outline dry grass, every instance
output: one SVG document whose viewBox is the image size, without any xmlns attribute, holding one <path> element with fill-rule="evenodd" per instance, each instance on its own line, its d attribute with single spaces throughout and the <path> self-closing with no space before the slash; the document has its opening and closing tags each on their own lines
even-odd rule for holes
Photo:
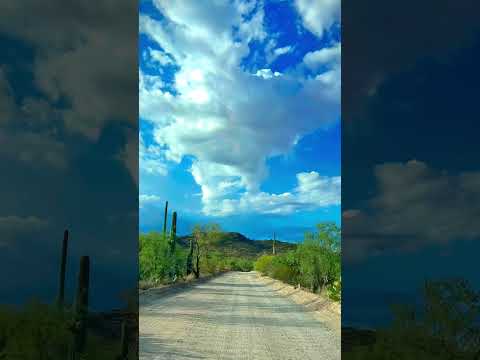
<svg viewBox="0 0 480 360">
<path fill-rule="evenodd" d="M 139 289 L 142 290 L 146 290 L 150 288 L 157 287 L 155 286 L 161 285 L 157 282 L 156 282 L 148 280 L 140 280 L 139 283 Z"/>
<path fill-rule="evenodd" d="M 144 291 L 150 289 L 170 287 L 181 284 L 191 283 L 200 280 L 196 278 L 194 274 L 191 274 L 185 277 L 177 279 L 174 283 L 163 283 L 158 281 L 140 280 L 139 283 L 139 290 Z M 199 279 L 210 278 L 221 274 L 225 272 L 219 272 L 215 274 L 201 274 Z"/>
</svg>

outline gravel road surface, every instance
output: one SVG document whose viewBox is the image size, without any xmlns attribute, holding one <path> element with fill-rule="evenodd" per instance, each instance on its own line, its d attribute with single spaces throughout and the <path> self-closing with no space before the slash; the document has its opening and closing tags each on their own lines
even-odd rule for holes
<svg viewBox="0 0 480 360">
<path fill-rule="evenodd" d="M 258 278 L 255 273 L 230 272 L 202 283 L 187 287 L 157 294 L 140 295 L 140 360 L 176 359 L 257 360 L 311 359 L 320 360 L 340 359 L 340 336 L 318 320 L 305 308 L 280 295 L 268 285 L 268 281 Z"/>
</svg>

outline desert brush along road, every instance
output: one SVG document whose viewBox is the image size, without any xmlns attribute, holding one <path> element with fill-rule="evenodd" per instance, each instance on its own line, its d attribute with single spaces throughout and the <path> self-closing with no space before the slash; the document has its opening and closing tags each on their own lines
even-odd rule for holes
<svg viewBox="0 0 480 360">
<path fill-rule="evenodd" d="M 306 307 L 296 304 L 290 299 L 281 295 L 268 284 L 268 279 L 261 279 L 253 272 L 229 272 L 217 277 L 182 288 L 164 292 L 147 291 L 148 295 L 140 295 L 140 359 L 198 359 L 239 360 L 246 359 L 257 360 L 270 359 L 281 360 L 294 359 L 337 360 L 341 358 L 340 333 L 332 329 L 313 315 Z"/>
</svg>

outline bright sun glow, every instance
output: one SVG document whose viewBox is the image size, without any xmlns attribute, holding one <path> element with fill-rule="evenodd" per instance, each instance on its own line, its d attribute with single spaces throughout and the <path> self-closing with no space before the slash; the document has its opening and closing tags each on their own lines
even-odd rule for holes
<svg viewBox="0 0 480 360">
<path fill-rule="evenodd" d="M 190 100 L 198 104 L 203 104 L 209 101 L 209 95 L 206 89 L 204 88 L 196 88 L 198 89 L 193 89 L 187 93 L 187 98 Z"/>
<path fill-rule="evenodd" d="M 198 69 L 195 69 L 190 72 L 190 76 L 189 76 L 191 80 L 196 81 L 202 81 L 204 78 L 203 73 L 202 71 Z"/>
</svg>

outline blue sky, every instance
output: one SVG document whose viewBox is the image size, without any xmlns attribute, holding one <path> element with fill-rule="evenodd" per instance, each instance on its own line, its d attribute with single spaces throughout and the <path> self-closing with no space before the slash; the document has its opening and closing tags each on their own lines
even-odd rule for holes
<svg viewBox="0 0 480 360">
<path fill-rule="evenodd" d="M 340 2 L 278 1 L 227 1 L 220 3 L 144 1 L 140 4 L 139 72 L 140 130 L 140 231 L 162 228 L 164 202 L 168 200 L 171 208 L 179 213 L 179 233 L 188 233 L 194 224 L 213 222 L 220 224 L 224 230 L 241 232 L 252 238 L 269 238 L 274 230 L 280 239 L 298 241 L 320 221 L 340 221 L 340 6 Z"/>
<path fill-rule="evenodd" d="M 359 60 L 353 65 L 344 64 L 343 98 L 342 181 L 342 298 L 342 324 L 366 327 L 385 326 L 392 318 L 391 306 L 397 304 L 421 305 L 424 282 L 462 278 L 468 281 L 476 292 L 480 289 L 478 262 L 480 231 L 478 216 L 480 212 L 480 175 L 478 159 L 478 119 L 480 115 L 477 98 L 480 85 L 480 73 L 475 59 L 480 56 L 480 31 L 470 34 L 465 29 L 449 38 L 452 27 L 444 30 L 449 34 L 435 33 L 443 45 L 434 52 L 431 48 L 392 44 L 390 33 L 382 34 L 383 43 L 375 41 L 374 30 L 361 31 L 361 27 L 349 24 L 359 31 L 349 39 L 349 44 L 358 44 L 359 48 L 351 51 L 346 59 L 360 59 L 359 54 L 371 54 L 368 58 Z M 420 28 L 413 27 L 402 33 L 399 43 L 410 44 L 413 38 L 420 44 L 432 37 L 424 33 L 425 25 L 424 18 L 417 16 Z M 346 75 L 346 70 L 353 74 L 354 70 L 369 80 L 368 86 L 359 86 L 357 80 Z M 380 61 L 386 52 L 396 60 L 394 65 Z M 391 7 L 385 8 L 371 18 L 381 18 Z M 364 48 L 361 39 L 369 38 L 369 48 Z M 366 95 L 360 93 L 361 88 L 375 90 Z M 378 82 L 378 72 L 383 73 L 382 81 Z M 354 99 L 359 105 L 355 107 L 351 105 Z M 397 61 L 402 65 L 399 72 Z"/>
<path fill-rule="evenodd" d="M 137 4 L 100 1 L 93 6 L 85 6 L 48 1 L 40 3 L 13 4 L 2 9 L 3 20 L 0 24 L 0 45 L 4 50 L 0 55 L 0 142 L 2 146 L 0 157 L 0 234 L 0 261 L 3 270 L 0 275 L 0 304 L 20 305 L 30 303 L 32 299 L 51 304 L 57 296 L 60 252 L 64 230 L 70 231 L 66 269 L 65 300 L 70 303 L 74 300 L 80 257 L 90 256 L 90 291 L 89 306 L 93 311 L 124 307 L 124 301 L 119 295 L 127 290 L 136 291 L 138 280 L 138 177 L 138 126 L 138 75 L 136 71 L 138 26 Z M 24 13 L 37 14 L 27 20 Z M 119 61 L 112 61 L 110 54 L 114 54 Z"/>
</svg>

